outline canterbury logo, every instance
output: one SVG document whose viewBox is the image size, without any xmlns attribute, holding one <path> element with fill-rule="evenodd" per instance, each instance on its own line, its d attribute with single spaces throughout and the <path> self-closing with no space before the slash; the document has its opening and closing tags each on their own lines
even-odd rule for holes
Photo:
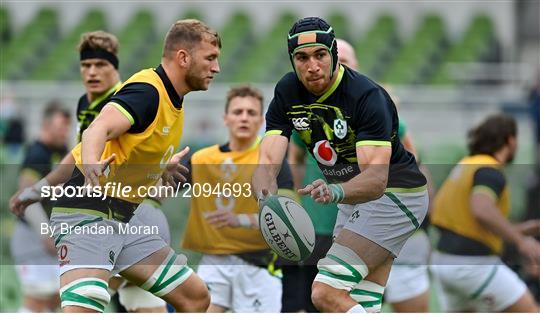
<svg viewBox="0 0 540 314">
<path fill-rule="evenodd" d="M 314 146 L 313 150 L 313 154 L 317 161 L 322 164 L 326 166 L 334 166 L 337 160 L 337 155 L 335 151 L 331 146 L 328 140 L 322 140 L 318 142 Z"/>
<path fill-rule="evenodd" d="M 308 121 L 309 121 L 307 117 L 302 117 L 304 118 L 292 118 L 292 122 L 295 129 L 299 131 L 307 130 L 309 129 L 309 125 Z"/>
</svg>

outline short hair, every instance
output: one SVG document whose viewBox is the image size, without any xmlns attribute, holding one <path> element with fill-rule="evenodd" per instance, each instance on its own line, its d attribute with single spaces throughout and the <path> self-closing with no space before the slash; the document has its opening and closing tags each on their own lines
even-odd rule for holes
<svg viewBox="0 0 540 314">
<path fill-rule="evenodd" d="M 199 43 L 204 39 L 208 39 L 210 43 L 220 48 L 221 48 L 221 40 L 217 32 L 199 20 L 193 19 L 186 19 L 175 22 L 170 28 L 165 37 L 165 41 L 163 51 L 163 57 L 166 57 L 168 53 L 177 51 L 181 46 L 191 52 L 195 47 Z"/>
<path fill-rule="evenodd" d="M 230 103 L 233 98 L 240 97 L 252 97 L 258 99 L 260 104 L 261 116 L 263 111 L 263 95 L 261 91 L 249 85 L 243 85 L 231 88 L 227 94 L 227 97 L 225 107 L 225 112 L 227 114 Z"/>
<path fill-rule="evenodd" d="M 517 136 L 517 124 L 514 118 L 506 114 L 499 113 L 488 116 L 485 120 L 468 132 L 468 148 L 471 155 L 485 154 L 489 155 L 493 155 L 508 143 L 509 138 Z"/>
<path fill-rule="evenodd" d="M 63 115 L 66 119 L 70 119 L 71 118 L 71 114 L 59 100 L 53 100 L 48 103 L 47 104 L 43 112 L 43 121 L 46 121 L 52 118 L 54 115 L 59 114 Z"/>
<path fill-rule="evenodd" d="M 80 52 L 84 50 L 89 49 L 93 50 L 100 49 L 107 51 L 117 56 L 119 48 L 119 44 L 118 40 L 116 36 L 110 33 L 103 31 L 99 30 L 99 31 L 88 32 L 81 34 L 81 39 L 78 46 L 78 51 Z"/>
</svg>

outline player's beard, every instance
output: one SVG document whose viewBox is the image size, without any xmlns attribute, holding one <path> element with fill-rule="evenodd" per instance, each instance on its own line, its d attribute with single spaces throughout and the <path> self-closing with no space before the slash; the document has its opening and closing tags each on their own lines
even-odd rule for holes
<svg viewBox="0 0 540 314">
<path fill-rule="evenodd" d="M 208 86 L 206 85 L 205 78 L 202 78 L 196 74 L 199 72 L 192 68 L 186 75 L 186 83 L 188 87 L 191 91 L 206 90 L 208 89 Z"/>
</svg>

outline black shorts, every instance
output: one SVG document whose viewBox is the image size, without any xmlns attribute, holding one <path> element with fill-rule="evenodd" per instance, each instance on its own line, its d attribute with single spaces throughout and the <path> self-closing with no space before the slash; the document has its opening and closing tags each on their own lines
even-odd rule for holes
<svg viewBox="0 0 540 314">
<path fill-rule="evenodd" d="M 311 302 L 311 287 L 314 279 L 318 272 L 317 265 L 318 260 L 324 257 L 332 244 L 332 235 L 322 236 L 317 235 L 314 251 L 310 257 L 300 265 L 292 262 L 281 261 L 281 268 L 283 273 L 282 286 L 283 284 L 282 305 L 282 311 L 287 313 L 303 311 L 310 312 L 318 312 Z"/>
</svg>

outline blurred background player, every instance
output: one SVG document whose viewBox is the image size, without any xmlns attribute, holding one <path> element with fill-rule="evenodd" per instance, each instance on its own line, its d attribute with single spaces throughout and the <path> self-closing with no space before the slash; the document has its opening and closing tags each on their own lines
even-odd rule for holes
<svg viewBox="0 0 540 314">
<path fill-rule="evenodd" d="M 48 199 L 42 199 L 41 201 L 28 206 L 24 216 L 20 217 L 15 225 L 11 241 L 11 251 L 22 288 L 23 302 L 19 312 L 54 312 L 60 304 L 58 291 L 59 287 L 59 270 L 54 243 L 47 232 L 42 232 L 42 225 L 48 225 L 52 207 L 52 201 Z M 43 115 L 41 131 L 38 139 L 27 147 L 19 176 L 19 190 L 33 185 L 46 175 L 61 159 L 67 153 L 67 144 L 70 131 L 70 114 L 60 103 L 53 101 L 47 105 Z"/>
<path fill-rule="evenodd" d="M 258 222 L 258 205 L 246 187 L 250 182 L 259 154 L 259 141 L 258 132 L 264 120 L 263 113 L 263 97 L 260 91 L 250 86 L 240 86 L 231 89 L 228 93 L 225 108 L 224 123 L 228 130 L 228 142 L 222 145 L 216 145 L 202 149 L 194 153 L 190 161 L 192 184 L 197 185 L 209 184 L 213 189 L 223 187 L 225 183 L 241 187 L 240 197 L 226 196 L 192 197 L 187 227 L 183 243 L 183 248 L 203 253 L 197 273 L 208 285 L 211 296 L 211 304 L 207 312 L 281 312 L 281 303 L 282 287 L 279 270 L 275 268 L 276 255 L 271 252 L 260 233 Z M 289 166 L 285 162 L 278 178 L 279 194 L 295 197 Z"/>
<path fill-rule="evenodd" d="M 452 312 L 473 311 L 502 312 L 539 312 L 533 297 L 523 282 L 509 267 L 502 263 L 499 257 L 505 242 L 514 245 L 522 256 L 526 259 L 525 264 L 540 265 L 540 243 L 528 234 L 533 231 L 527 222 L 517 225 L 512 224 L 508 219 L 510 211 L 510 192 L 503 168 L 513 161 L 517 148 L 517 123 L 512 117 L 502 114 L 496 114 L 488 117 L 468 133 L 469 156 L 462 159 L 454 168 L 440 189 L 435 198 L 431 222 L 441 233 L 437 246 L 437 252 L 433 254 L 431 270 L 440 287 L 438 293 L 443 311 Z"/>
<path fill-rule="evenodd" d="M 95 31 L 82 34 L 78 48 L 80 59 L 80 74 L 86 93 L 79 98 L 76 114 L 77 120 L 77 143 L 81 140 L 82 134 L 98 115 L 103 107 L 108 103 L 110 98 L 121 85 L 118 60 L 119 44 L 117 38 L 113 34 L 102 31 Z M 128 283 L 119 276 L 114 276 L 111 280 L 109 288 L 113 296 L 118 289 L 119 301 L 128 311 L 159 312 L 166 312 L 165 301 L 134 285 Z M 147 199 L 136 212 L 147 225 L 157 225 L 160 233 L 167 243 L 170 243 L 170 234 L 168 224 L 163 214 L 159 209 L 161 205 L 159 200 Z M 40 186 L 47 185 L 53 186 L 64 183 L 70 178 L 75 162 L 73 156 L 70 152 L 64 158 L 59 166 L 45 177 L 45 181 L 38 183 L 33 187 L 32 191 L 38 191 Z M 22 205 L 19 198 L 14 198 L 12 207 Z"/>
<path fill-rule="evenodd" d="M 428 293 L 429 287 L 429 278 L 427 266 L 431 248 L 425 229 L 427 219 L 425 219 L 421 227 L 406 242 L 399 255 L 394 261 L 385 290 L 384 301 L 390 303 L 395 312 L 427 312 L 429 297 Z M 347 41 L 338 38 L 336 41 L 338 49 L 338 58 L 339 62 L 356 71 L 358 70 L 358 62 L 354 48 Z M 413 154 L 418 162 L 418 154 L 411 137 L 401 116 L 399 119 L 398 136 L 406 150 Z M 361 301 L 366 298 L 360 294 L 360 291 L 353 289 L 350 294 L 356 301 Z M 399 99 L 393 95 L 387 86 L 387 90 L 392 98 L 396 106 L 399 110 Z M 420 170 L 425 174 L 428 181 L 428 193 L 430 188 L 430 181 L 427 171 L 420 166 Z M 293 141 L 296 139 L 293 134 Z"/>
</svg>

